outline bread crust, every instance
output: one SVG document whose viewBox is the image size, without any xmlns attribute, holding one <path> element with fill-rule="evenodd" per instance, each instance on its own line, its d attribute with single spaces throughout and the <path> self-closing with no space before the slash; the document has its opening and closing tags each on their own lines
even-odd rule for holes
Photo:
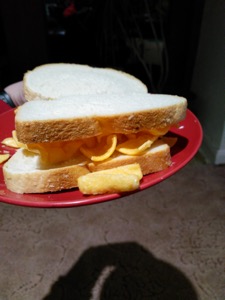
<svg viewBox="0 0 225 300">
<path fill-rule="evenodd" d="M 146 111 L 117 115 L 101 117 L 94 116 L 90 117 L 63 119 L 40 121 L 23 121 L 16 119 L 15 125 L 18 139 L 21 142 L 27 144 L 34 143 L 76 140 L 96 136 L 101 134 L 120 133 L 124 134 L 135 133 L 144 130 L 148 130 L 164 128 L 170 126 L 172 126 L 176 124 L 185 117 L 186 111 L 186 107 L 183 103 L 163 108 Z"/>
<path fill-rule="evenodd" d="M 170 149 L 168 145 L 159 140 L 155 142 L 150 150 L 145 152 L 142 156 L 135 156 L 119 155 L 100 163 L 91 163 L 87 166 L 76 165 L 78 164 L 59 167 L 39 169 L 35 168 L 27 171 L 23 170 L 23 166 L 22 162 L 24 153 L 27 152 L 21 149 L 7 162 L 3 165 L 3 171 L 5 183 L 8 189 L 16 193 L 41 193 L 62 191 L 77 187 L 77 181 L 79 177 L 91 172 L 108 169 L 124 165 L 135 163 L 139 163 L 144 175 L 155 172 L 161 171 L 171 165 Z M 18 164 L 21 160 L 21 167 L 19 171 L 15 168 L 15 159 Z M 29 159 L 25 162 L 29 165 Z"/>
<path fill-rule="evenodd" d="M 89 173 L 88 169 L 84 166 L 74 165 L 57 168 L 41 170 L 35 170 L 28 172 L 24 171 L 24 173 L 18 172 L 19 173 L 14 172 L 11 168 L 7 168 L 7 165 L 3 167 L 3 171 L 5 183 L 8 189 L 16 193 L 21 193 L 19 194 L 28 193 L 40 193 L 53 192 L 65 190 L 77 187 L 77 181 L 79 177 L 88 173 Z"/>
<path fill-rule="evenodd" d="M 69 141 L 81 139 L 99 135 L 102 132 L 100 124 L 97 119 L 91 118 L 84 118 L 82 119 L 73 119 L 42 121 L 38 121 L 24 122 L 16 121 L 15 126 L 16 131 L 18 140 L 25 144 L 34 143 L 43 143 L 47 142 L 64 141 Z"/>
</svg>

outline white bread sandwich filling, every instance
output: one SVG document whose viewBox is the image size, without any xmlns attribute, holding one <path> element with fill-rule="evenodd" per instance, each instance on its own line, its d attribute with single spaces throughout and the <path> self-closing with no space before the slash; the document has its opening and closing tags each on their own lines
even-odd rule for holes
<svg viewBox="0 0 225 300">
<path fill-rule="evenodd" d="M 39 100 L 28 102 L 18 108 L 15 119 L 16 131 L 19 142 L 24 144 L 23 149 L 18 150 L 16 154 L 6 162 L 3 168 L 5 181 L 8 189 L 18 193 L 40 193 L 57 191 L 77 187 L 77 181 L 80 176 L 88 173 L 134 163 L 138 163 L 144 175 L 166 169 L 171 163 L 170 148 L 161 137 L 166 134 L 171 127 L 176 125 L 185 118 L 187 103 L 185 98 L 167 95 L 155 95 L 144 93 L 126 94 L 92 95 L 72 96 L 51 101 Z"/>
<path fill-rule="evenodd" d="M 125 93 L 135 92 L 140 93 L 147 93 L 147 88 L 140 80 L 133 76 L 124 72 L 118 70 L 107 68 L 99 68 L 86 65 L 63 63 L 53 63 L 39 66 L 24 74 L 24 89 L 25 97 L 28 101 L 41 98 L 42 99 L 51 100 L 62 97 L 69 96 L 76 94 L 83 95 L 95 93 L 96 94 Z"/>
</svg>

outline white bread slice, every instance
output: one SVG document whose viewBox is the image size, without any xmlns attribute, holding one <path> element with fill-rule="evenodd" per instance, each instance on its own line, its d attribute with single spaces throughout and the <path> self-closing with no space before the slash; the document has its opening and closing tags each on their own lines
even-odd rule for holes
<svg viewBox="0 0 225 300">
<path fill-rule="evenodd" d="M 100 95 L 87 95 L 73 96 L 54 100 L 54 104 L 50 101 L 38 100 L 27 102 L 18 108 L 15 119 L 15 123 L 18 140 L 24 143 L 32 143 L 62 141 L 86 138 L 105 133 L 123 133 L 125 134 L 137 132 L 146 129 L 158 129 L 173 125 L 185 118 L 187 103 L 185 98 L 176 96 L 144 93 L 134 93 L 130 94 L 111 94 L 106 96 L 102 94 Z"/>
<path fill-rule="evenodd" d="M 147 88 L 140 80 L 133 76 L 124 72 L 107 68 L 99 68 L 86 65 L 63 63 L 53 63 L 39 66 L 32 70 L 25 73 L 23 83 L 24 81 L 24 88 L 25 98 L 29 101 L 39 98 L 49 100 L 51 100 L 62 97 L 77 94 L 79 95 L 84 94 L 104 94 L 117 93 L 138 92 L 147 93 Z"/>
<path fill-rule="evenodd" d="M 77 179 L 81 176 L 86 174 L 90 171 L 81 163 L 84 163 L 84 158 L 80 157 L 76 160 L 68 162 L 61 166 L 41 166 L 39 155 L 26 151 L 28 150 L 20 149 L 3 165 L 3 172 L 6 186 L 10 190 L 17 193 L 39 193 L 52 192 L 69 189 L 77 187 Z M 143 174 L 148 174 L 154 172 L 160 171 L 171 165 L 170 149 L 168 145 L 159 140 L 154 143 L 152 147 L 141 156 L 134 156 L 118 155 L 113 158 L 98 164 L 89 164 L 92 171 L 102 170 L 133 163 L 139 163 L 142 170 Z"/>
<path fill-rule="evenodd" d="M 72 188 L 77 187 L 77 180 L 79 176 L 89 173 L 88 169 L 84 165 L 85 158 L 79 157 L 72 162 L 67 162 L 60 166 L 45 166 L 40 163 L 40 156 L 37 154 L 28 151 L 24 149 L 20 149 L 3 165 L 3 171 L 5 183 L 8 189 L 14 192 L 22 194 L 25 193 L 39 193 L 52 192 L 59 191 Z"/>
<path fill-rule="evenodd" d="M 151 147 L 151 148 L 146 151 L 141 155 L 133 156 L 129 155 L 125 155 L 118 153 L 118 152 L 105 161 L 99 162 L 92 162 L 88 164 L 88 169 L 92 172 L 109 169 L 129 164 L 137 163 L 140 165 L 143 175 L 160 171 L 166 168 L 171 165 L 170 147 L 165 143 L 161 140 L 156 140 Z"/>
</svg>

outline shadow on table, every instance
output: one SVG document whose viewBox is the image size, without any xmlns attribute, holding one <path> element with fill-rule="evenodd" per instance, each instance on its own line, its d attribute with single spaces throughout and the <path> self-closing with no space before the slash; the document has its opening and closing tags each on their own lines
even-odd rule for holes
<svg viewBox="0 0 225 300">
<path fill-rule="evenodd" d="M 156 258 L 142 246 L 133 242 L 112 244 L 93 247 L 85 251 L 74 266 L 65 276 L 61 277 L 54 284 L 50 292 L 43 300 L 127 300 L 171 300 L 181 299 L 184 300 L 197 300 L 197 295 L 192 285 L 182 272 L 171 265 Z"/>
</svg>

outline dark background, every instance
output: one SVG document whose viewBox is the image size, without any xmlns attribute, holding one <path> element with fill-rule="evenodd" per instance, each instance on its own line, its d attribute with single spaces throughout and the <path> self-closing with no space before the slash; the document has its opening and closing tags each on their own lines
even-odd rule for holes
<svg viewBox="0 0 225 300">
<path fill-rule="evenodd" d="M 68 10 L 71 4 L 69 0 L 23 0 L 19 1 L 7 0 L 0 0 L 0 31 L 1 35 L 0 70 L 0 84 L 3 86 L 22 79 L 24 73 L 38 65 L 49 62 L 66 62 L 86 64 L 101 67 L 111 67 L 129 72 L 143 81 L 148 87 L 150 92 L 171 93 L 189 97 L 191 80 L 193 71 L 198 43 L 201 19 L 205 0 L 78 0 L 73 2 L 73 10 Z M 149 41 L 154 49 L 147 53 L 145 46 Z"/>
</svg>

